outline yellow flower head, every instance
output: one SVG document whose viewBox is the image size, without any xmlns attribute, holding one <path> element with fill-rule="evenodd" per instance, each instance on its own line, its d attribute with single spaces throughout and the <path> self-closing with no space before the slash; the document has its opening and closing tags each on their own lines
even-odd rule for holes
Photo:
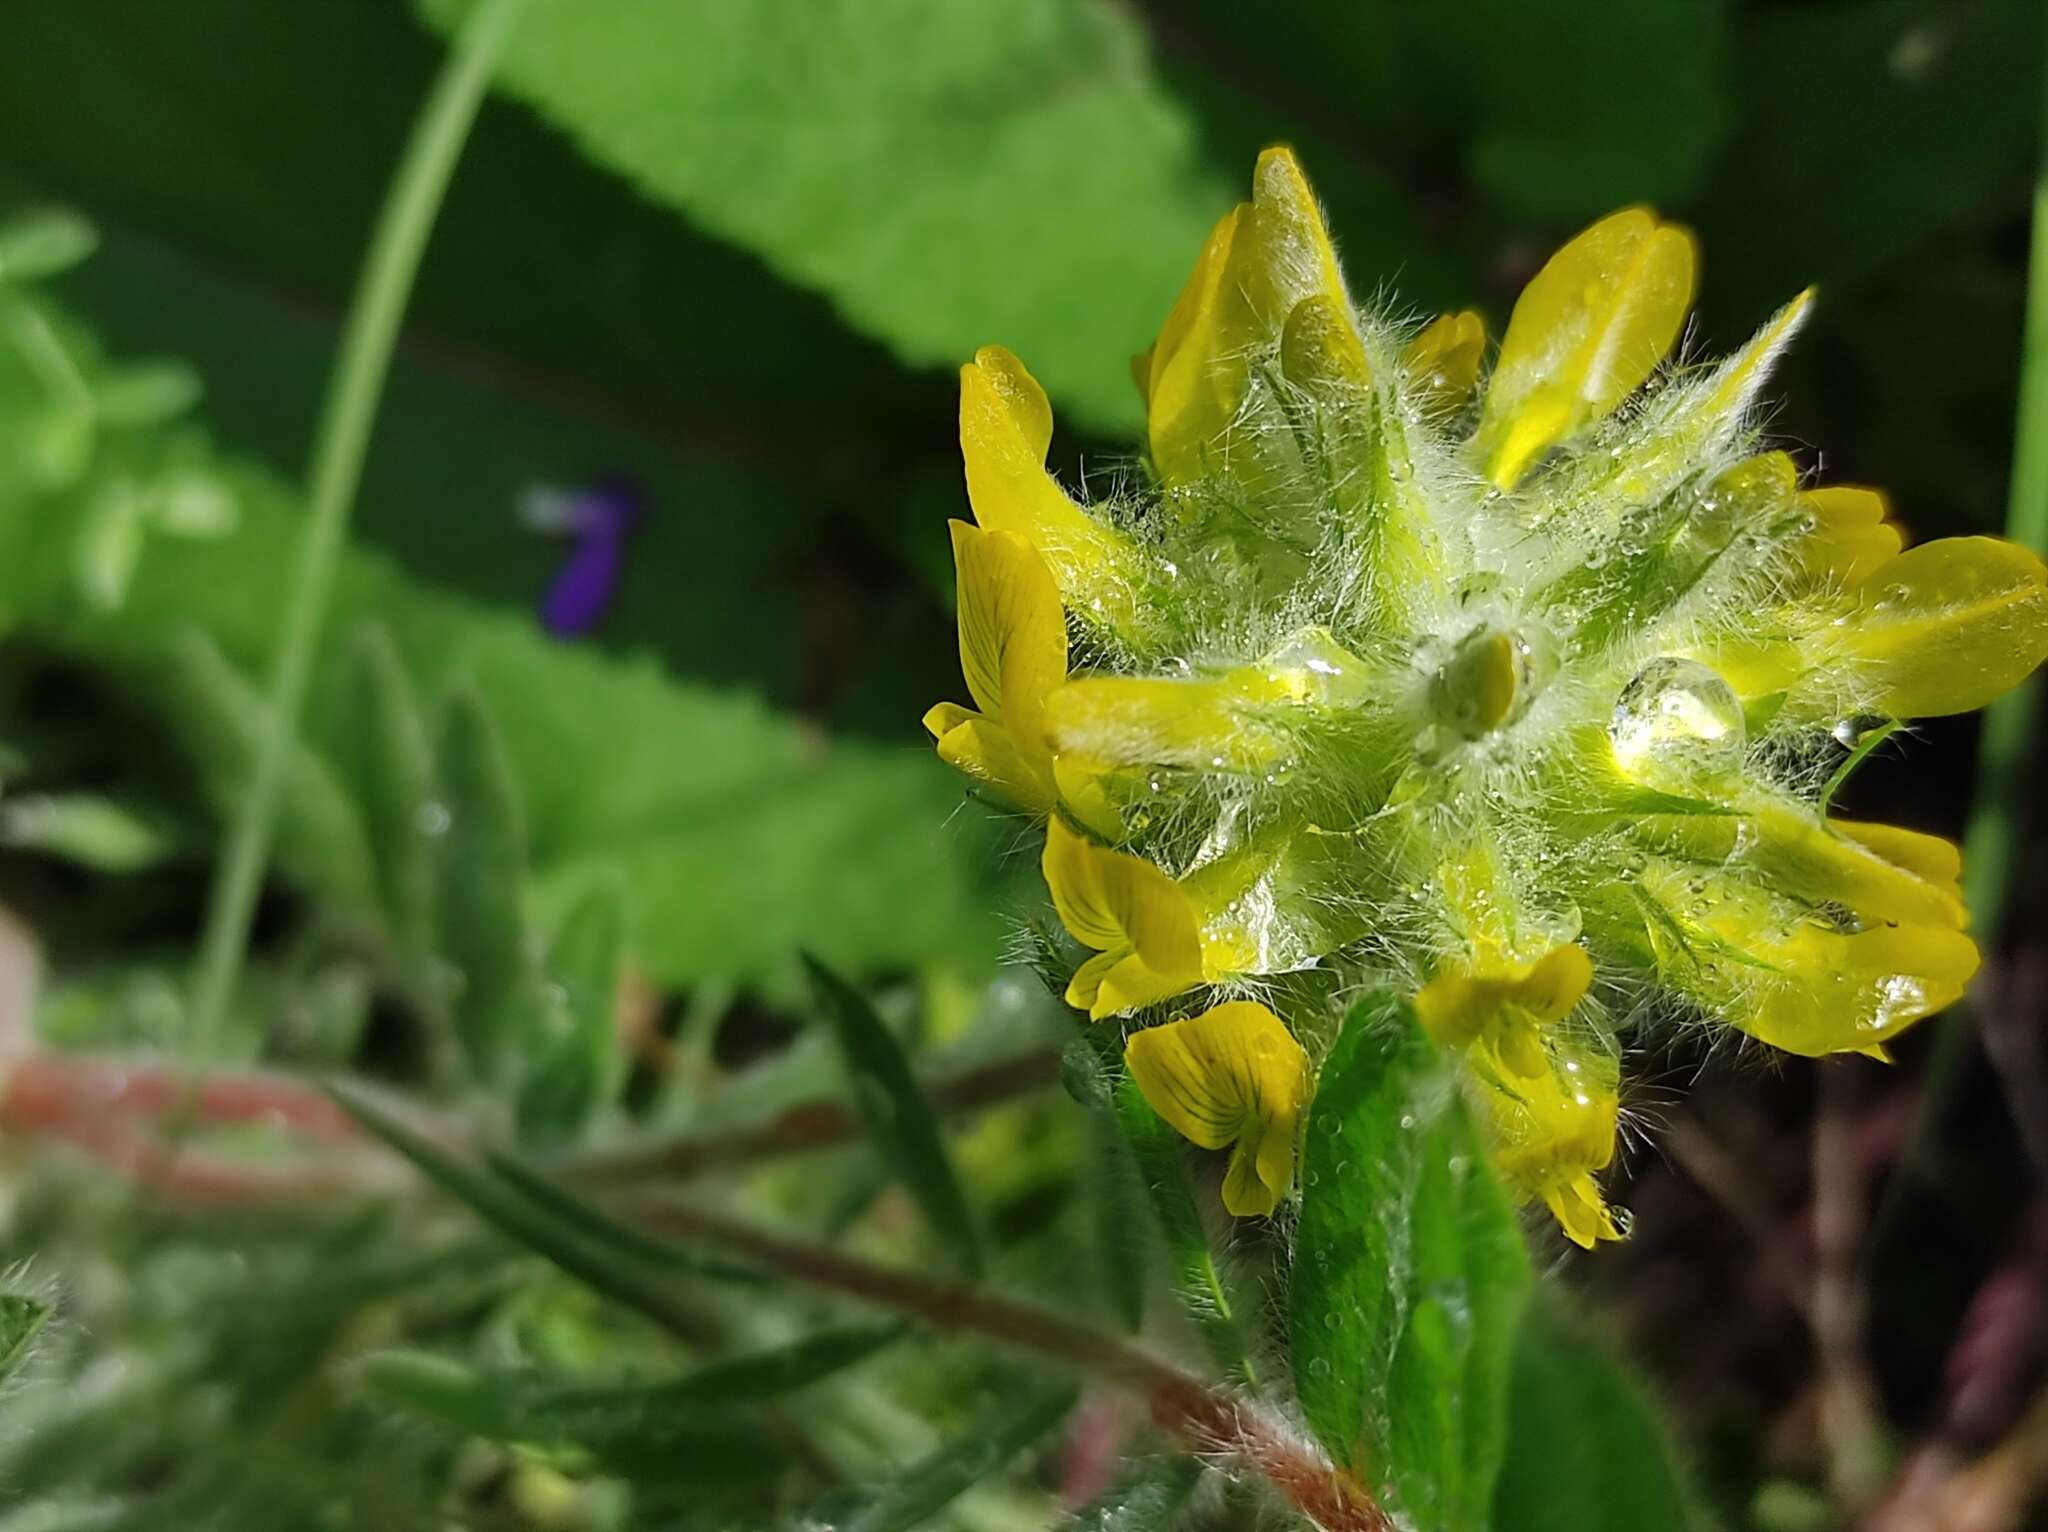
<svg viewBox="0 0 2048 1532">
<path fill-rule="evenodd" d="M 1170 1125 L 1203 1149 L 1232 1148 L 1223 1189 L 1224 1208 L 1237 1217 L 1270 1215 L 1292 1185 L 1297 1124 L 1307 1094 L 1308 1074 L 1305 1053 L 1273 1011 L 1252 1001 L 1224 1002 L 1196 1017 L 1172 1021 L 1134 1033 L 1126 1044 L 1126 1066 L 1148 1104 Z"/>
<path fill-rule="evenodd" d="M 962 372 L 961 432 L 977 532 L 960 534 L 962 657 L 978 713 L 941 707 L 930 720 L 947 759 L 1049 822 L 1044 868 L 1062 923 L 1086 949 L 1068 996 L 1096 1017 L 1134 1014 L 1200 987 L 1260 978 L 1296 1029 L 1315 1027 L 1356 989 L 1426 982 L 1416 1000 L 1428 1030 L 1459 1059 L 1508 1179 L 1586 1244 L 1614 1232 L 1594 1180 L 1614 1155 L 1621 1016 L 1722 1025 L 1795 1053 L 1881 1052 L 1898 1031 L 1957 998 L 1976 967 L 1951 846 L 1915 832 L 1829 817 L 1833 785 L 1867 729 L 1976 707 L 2025 678 L 2048 654 L 2048 571 L 2031 552 L 1992 538 L 1950 538 L 1907 549 L 1874 490 L 1813 484 L 1762 436 L 1761 389 L 1814 306 L 1799 293 L 1725 360 L 1673 358 L 1695 285 L 1693 238 L 1643 207 L 1620 210 L 1565 242 L 1516 301 L 1490 370 L 1479 316 L 1450 314 L 1421 327 L 1354 304 L 1319 207 L 1290 151 L 1261 155 L 1248 201 L 1223 214 L 1135 375 L 1147 408 L 1148 483 L 1084 506 L 1045 470 L 1052 416 L 1044 394 L 1010 353 L 988 347 Z"/>
</svg>

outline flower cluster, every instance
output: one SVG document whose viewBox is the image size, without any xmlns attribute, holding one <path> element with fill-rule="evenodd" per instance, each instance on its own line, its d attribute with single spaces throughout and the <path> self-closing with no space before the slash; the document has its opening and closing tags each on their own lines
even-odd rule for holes
<svg viewBox="0 0 2048 1532">
<path fill-rule="evenodd" d="M 1127 1027 L 1130 1072 L 1160 1115 L 1201 1146 L 1236 1145 L 1223 1195 L 1234 1214 L 1269 1214 L 1286 1194 L 1312 1057 L 1343 994 L 1370 985 L 1405 990 L 1429 1034 L 1457 1056 L 1503 1177 L 1584 1246 L 1620 1232 L 1595 1180 L 1615 1154 L 1622 1035 L 1654 1018 L 1732 1028 L 1793 1053 L 1868 1052 L 1958 997 L 1976 967 L 1951 844 L 1914 831 L 1829 817 L 1828 791 L 1845 754 L 1893 721 L 1974 709 L 2021 680 L 2048 654 L 2048 585 L 2040 559 L 1998 539 L 1952 537 L 1906 550 L 1875 491 L 1806 485 L 1792 459 L 1759 443 L 1757 392 L 1809 307 L 1801 294 L 1732 357 L 1708 365 L 1668 359 L 1691 302 L 1695 251 L 1689 234 L 1636 207 L 1605 217 L 1562 248 L 1523 291 L 1489 371 L 1482 321 L 1464 312 L 1419 327 L 1355 305 L 1297 161 L 1281 148 L 1259 159 L 1252 198 L 1221 219 L 1135 377 L 1147 409 L 1146 473 L 1095 505 L 1080 504 L 1045 469 L 1052 420 L 1045 394 L 1014 355 L 990 346 L 962 371 L 961 436 L 974 524 L 954 523 L 961 658 L 974 710 L 942 703 L 925 718 L 944 760 L 1047 826 L 1043 868 L 1060 921 L 1089 955 L 1071 976 L 1069 1003 Z"/>
</svg>

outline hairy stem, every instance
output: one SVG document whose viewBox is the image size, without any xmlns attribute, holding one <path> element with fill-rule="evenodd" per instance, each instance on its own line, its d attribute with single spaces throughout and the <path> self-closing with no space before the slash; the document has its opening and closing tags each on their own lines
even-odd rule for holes
<svg viewBox="0 0 2048 1532">
<path fill-rule="evenodd" d="M 888 1308 L 940 1328 L 970 1333 L 1114 1382 L 1145 1398 L 1155 1422 L 1197 1452 L 1226 1454 L 1259 1472 L 1299 1510 L 1328 1532 L 1392 1532 L 1393 1524 L 1363 1485 L 1254 1403 L 1226 1393 L 1114 1335 L 976 1286 L 874 1264 L 828 1247 L 770 1232 L 673 1198 L 648 1194 L 631 1201 L 627 1210 L 637 1223 L 676 1237 L 713 1241 L 793 1280 Z"/>
<path fill-rule="evenodd" d="M 341 351 L 320 416 L 309 473 L 307 520 L 285 596 L 283 626 L 268 686 L 268 715 L 251 782 L 234 818 L 211 896 L 192 993 L 190 1022 L 193 1053 L 203 1062 L 215 1052 L 222 1019 L 238 978 L 273 833 L 279 802 L 372 427 L 406 303 L 430 231 L 520 0 L 482 0 L 471 13 L 419 117 L 382 209 L 342 337 Z"/>
<path fill-rule="evenodd" d="M 584 1184 L 686 1178 L 713 1169 L 732 1168 L 850 1140 L 865 1131 L 850 1105 L 836 1098 L 822 1097 L 797 1102 L 763 1122 L 578 1153 L 564 1158 L 553 1169 Z M 950 1113 L 975 1111 L 1048 1086 L 1058 1079 L 1059 1061 L 1056 1051 L 1041 1049 L 977 1066 L 926 1086 L 925 1095 L 936 1111 Z"/>
</svg>

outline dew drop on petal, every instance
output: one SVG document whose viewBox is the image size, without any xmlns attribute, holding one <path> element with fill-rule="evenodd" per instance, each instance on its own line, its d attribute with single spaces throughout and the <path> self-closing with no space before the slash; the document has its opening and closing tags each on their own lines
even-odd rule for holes
<svg viewBox="0 0 2048 1532">
<path fill-rule="evenodd" d="M 1664 657 L 1651 661 L 1625 687 L 1617 700 L 1608 730 L 1617 764 L 1631 778 L 1655 789 L 1680 792 L 1728 774 L 1738 767 L 1745 747 L 1745 731 L 1741 704 L 1725 680 L 1707 666 L 1688 659 Z"/>
</svg>

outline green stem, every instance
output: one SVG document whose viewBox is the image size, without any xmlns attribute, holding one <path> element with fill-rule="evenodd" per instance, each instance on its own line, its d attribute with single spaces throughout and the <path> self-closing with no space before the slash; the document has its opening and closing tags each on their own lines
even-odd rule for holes
<svg viewBox="0 0 2048 1532">
<path fill-rule="evenodd" d="M 1981 731 L 1976 777 L 1963 845 L 1963 893 L 1980 941 L 1988 948 L 1997 940 L 2013 881 L 2017 849 L 2013 836 L 2028 783 L 2027 757 L 2038 730 L 2042 680 L 2036 676 L 1996 701 L 1986 710 Z M 2023 325 L 2020 383 L 2006 530 L 2008 537 L 2039 554 L 2048 554 L 2048 68 L 2044 68 L 2042 136 L 2033 198 L 2027 305 Z M 1962 1087 L 1977 1031 L 1973 1017 L 1960 1009 L 1944 1019 L 1936 1035 L 1920 1097 L 1901 1158 L 1902 1176 L 1893 1178 L 1873 1223 L 1872 1244 L 1891 1228 L 1906 1180 L 1925 1174 L 1949 1106 Z"/>
<path fill-rule="evenodd" d="M 372 427 L 405 307 L 429 233 L 520 0 L 482 0 L 472 10 L 424 106 L 385 200 L 357 287 L 320 418 L 309 473 L 307 521 L 285 599 L 284 624 L 270 679 L 268 729 L 258 755 L 250 788 L 239 807 L 213 887 L 192 995 L 191 1036 L 196 1057 L 210 1057 L 240 971 L 286 775 Z"/>
</svg>

